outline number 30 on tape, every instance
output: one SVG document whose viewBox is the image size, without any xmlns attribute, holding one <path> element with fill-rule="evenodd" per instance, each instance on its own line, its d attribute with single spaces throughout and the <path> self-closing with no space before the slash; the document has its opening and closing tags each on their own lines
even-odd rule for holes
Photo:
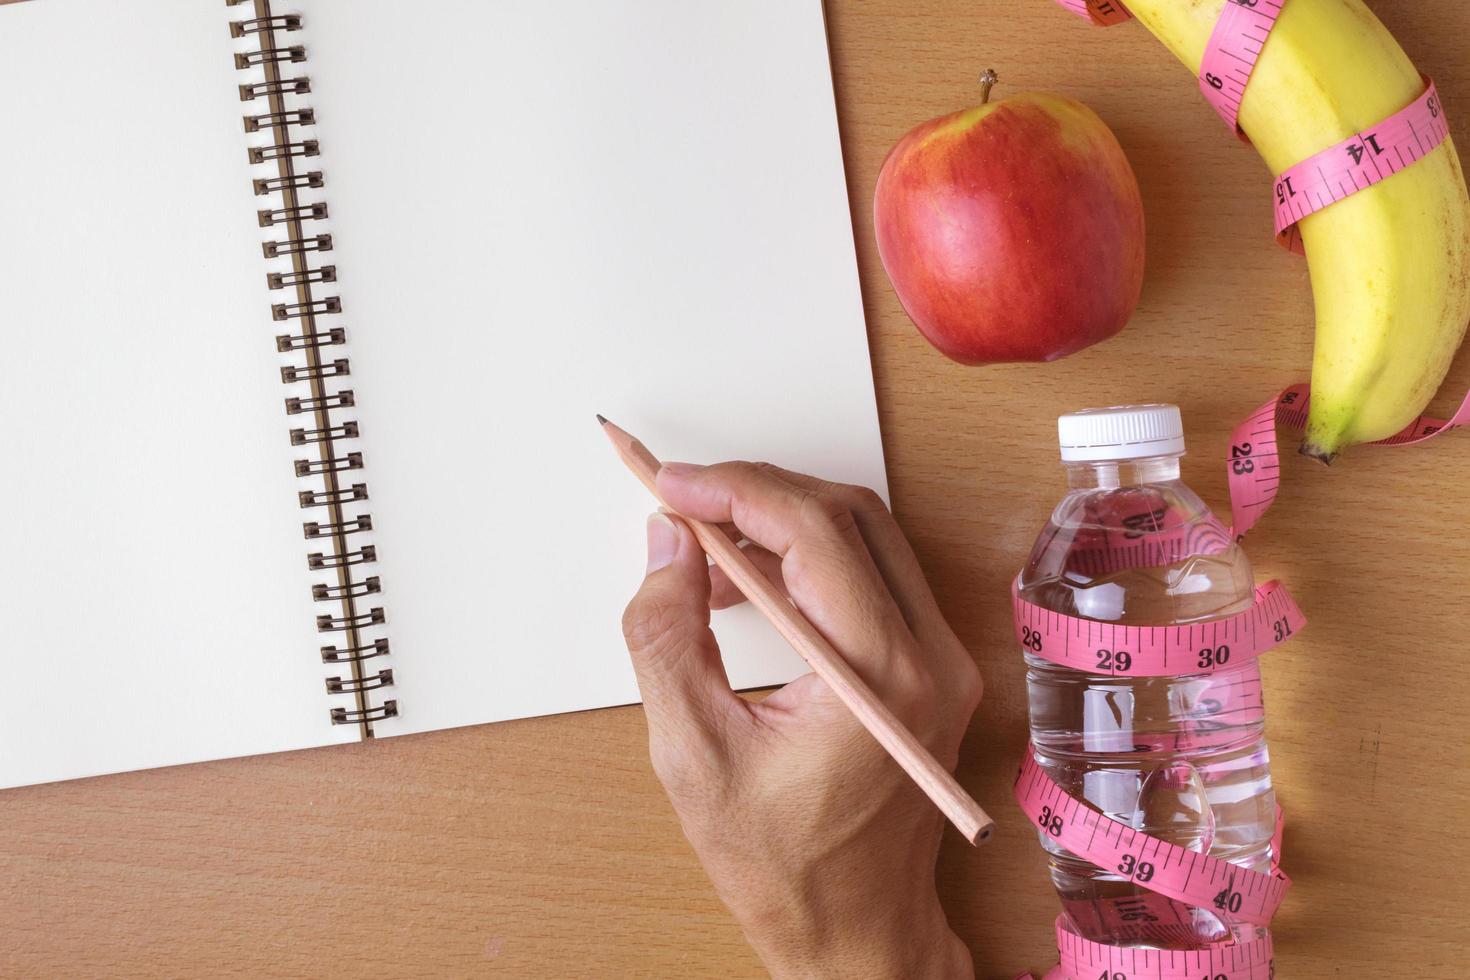
<svg viewBox="0 0 1470 980">
<path fill-rule="evenodd" d="M 1092 674 L 1144 677 L 1204 674 L 1235 667 L 1279 645 L 1301 630 L 1307 620 L 1280 581 L 1271 581 L 1257 589 L 1252 607 L 1234 616 L 1191 625 L 1147 627 L 1121 625 L 1068 616 L 1045 609 L 1020 598 L 1017 581 L 1012 588 L 1016 637 L 1023 649 L 1054 664 Z"/>
</svg>

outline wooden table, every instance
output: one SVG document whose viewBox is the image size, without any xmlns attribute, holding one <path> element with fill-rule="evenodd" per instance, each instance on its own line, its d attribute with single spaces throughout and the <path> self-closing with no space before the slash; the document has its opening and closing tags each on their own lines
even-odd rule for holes
<svg viewBox="0 0 1470 980">
<path fill-rule="evenodd" d="M 1304 263 L 1272 244 L 1265 170 L 1251 150 L 1228 137 L 1181 67 L 1137 25 L 1094 31 L 1045 0 L 829 0 L 833 58 L 893 499 L 951 620 L 980 663 L 989 689 L 964 751 L 959 777 L 1002 819 L 997 839 L 975 850 L 949 835 L 938 879 L 953 923 L 972 946 L 980 977 L 1005 978 L 1050 963 L 1050 923 L 1057 910 L 1034 836 L 1007 799 L 1026 724 L 1020 656 L 1008 638 L 1007 585 L 1062 485 L 1052 421 L 1060 409 L 1138 400 L 1170 400 L 1183 406 L 1191 447 L 1185 478 L 1223 509 L 1222 455 L 1229 427 L 1286 383 L 1304 378 L 1312 350 L 1312 307 Z M 762 973 L 697 866 L 646 763 L 644 717 L 631 708 L 22 789 L 0 794 L 0 976 L 287 975 L 736 978 Z M 1414 450 L 1354 449 L 1329 471 L 1290 456 L 1281 502 L 1249 542 L 1259 577 L 1283 577 L 1313 621 L 1302 637 L 1265 660 L 1274 775 L 1289 816 L 1285 864 L 1298 881 L 1277 922 L 1279 978 L 1390 977 L 1457 977 L 1470 894 L 1470 844 L 1458 833 L 1470 795 L 1470 731 L 1456 713 L 1470 700 L 1460 626 L 1470 562 L 1462 488 L 1470 485 L 1470 436 L 1456 435 Z M 1087 100 L 1112 125 L 1133 161 L 1148 206 L 1149 278 L 1136 319 L 1117 340 L 1056 365 L 962 369 L 924 344 L 898 307 L 871 244 L 870 194 L 885 150 L 912 124 L 977 100 L 975 75 L 991 65 L 1003 79 L 997 95 L 1042 87 Z M 1461 147 L 1470 145 L 1470 10 L 1456 0 L 1373 0 L 1372 5 L 1441 88 Z M 1470 385 L 1470 356 L 1461 356 L 1450 388 Z"/>
</svg>

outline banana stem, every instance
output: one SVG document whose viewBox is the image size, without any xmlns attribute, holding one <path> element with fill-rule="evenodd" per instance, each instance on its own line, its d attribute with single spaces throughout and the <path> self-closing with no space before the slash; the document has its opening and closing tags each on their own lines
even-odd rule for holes
<svg viewBox="0 0 1470 980">
<path fill-rule="evenodd" d="M 1316 460 L 1325 465 L 1331 465 L 1337 453 L 1324 450 L 1309 442 L 1304 441 L 1299 448 L 1300 455 Z"/>
</svg>

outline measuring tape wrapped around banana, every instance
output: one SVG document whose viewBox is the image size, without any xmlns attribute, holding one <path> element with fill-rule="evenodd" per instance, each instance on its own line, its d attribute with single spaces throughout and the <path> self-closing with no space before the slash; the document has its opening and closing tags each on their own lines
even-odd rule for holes
<svg viewBox="0 0 1470 980">
<path fill-rule="evenodd" d="M 1198 76 L 1203 94 L 1230 125 L 1240 127 L 1277 177 L 1273 189 L 1279 238 L 1307 256 L 1316 309 L 1316 342 L 1303 453 L 1328 462 L 1347 445 L 1381 441 L 1403 442 L 1470 421 L 1470 396 L 1449 421 L 1427 420 L 1421 414 L 1444 379 L 1470 319 L 1470 197 L 1438 94 L 1416 69 L 1396 40 L 1360 0 L 1127 0 L 1057 0 L 1064 6 L 1102 26 L 1136 18 Z"/>
</svg>

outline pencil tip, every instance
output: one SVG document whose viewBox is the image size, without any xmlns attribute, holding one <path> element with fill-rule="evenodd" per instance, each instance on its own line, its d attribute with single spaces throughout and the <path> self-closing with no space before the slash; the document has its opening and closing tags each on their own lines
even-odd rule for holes
<svg viewBox="0 0 1470 980">
<path fill-rule="evenodd" d="M 608 419 L 600 414 L 596 414 L 596 418 L 600 425 L 604 425 L 608 424 Z"/>
</svg>

